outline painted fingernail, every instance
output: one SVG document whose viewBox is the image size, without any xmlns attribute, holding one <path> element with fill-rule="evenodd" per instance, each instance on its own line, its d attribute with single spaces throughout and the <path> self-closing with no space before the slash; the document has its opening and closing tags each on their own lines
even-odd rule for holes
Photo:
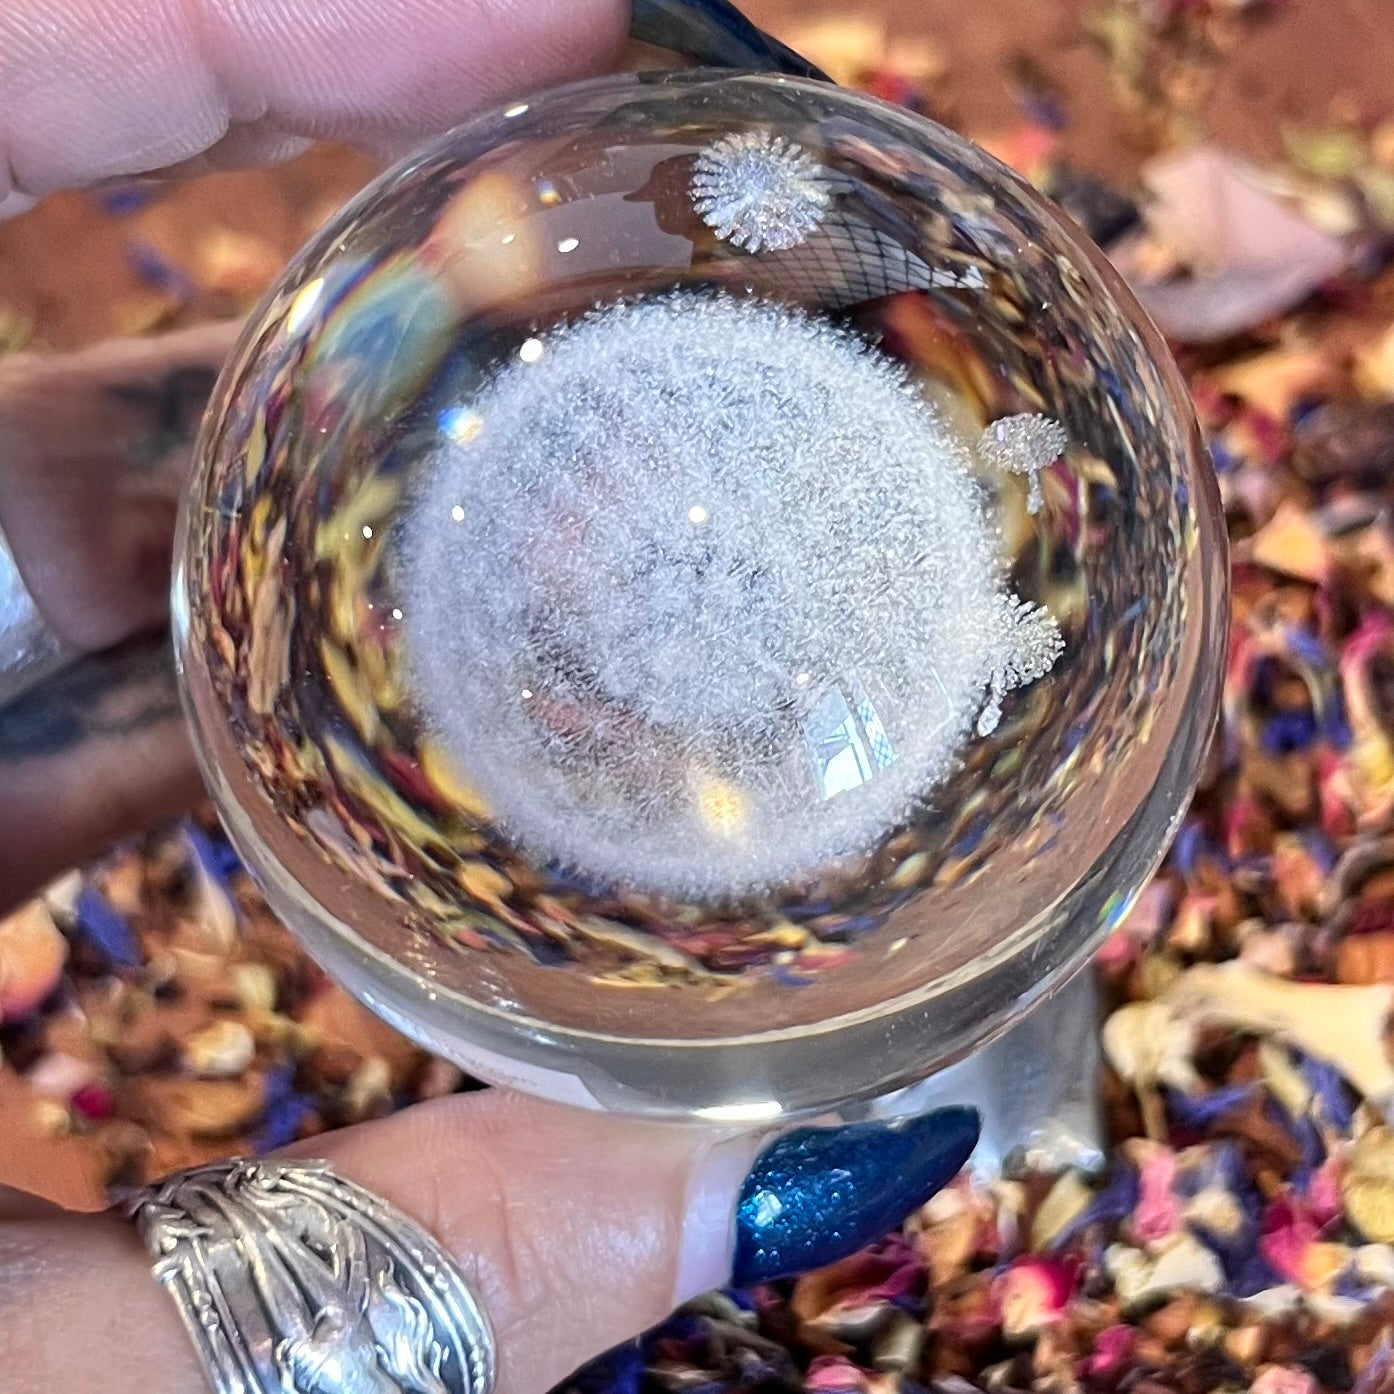
<svg viewBox="0 0 1394 1394">
<path fill-rule="evenodd" d="M 804 1128 L 778 1138 L 760 1154 L 745 1180 L 738 1202 L 732 1284 L 744 1286 L 821 1267 L 850 1255 L 895 1228 L 959 1172 L 976 1147 L 981 1121 L 975 1109 L 954 1106 L 897 1124 L 866 1123 L 833 1128 Z"/>
</svg>

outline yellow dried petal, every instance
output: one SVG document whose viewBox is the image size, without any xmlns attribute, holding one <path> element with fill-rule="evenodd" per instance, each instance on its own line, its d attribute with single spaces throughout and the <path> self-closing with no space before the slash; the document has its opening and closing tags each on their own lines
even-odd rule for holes
<svg viewBox="0 0 1394 1394">
<path fill-rule="evenodd" d="M 320 642 L 320 655 L 328 684 L 354 729 L 365 743 L 371 744 L 380 728 L 380 716 L 371 692 L 343 649 L 326 638 Z"/>
<path fill-rule="evenodd" d="M 1093 1192 L 1078 1172 L 1069 1169 L 1059 1177 L 1042 1202 L 1034 1218 L 1031 1233 L 1031 1246 L 1037 1250 L 1043 1250 L 1086 1209 L 1093 1199 Z"/>
<path fill-rule="evenodd" d="M 486 904 L 493 904 L 508 894 L 513 886 L 508 877 L 484 862 L 465 862 L 456 871 L 456 880 L 466 892 L 476 899 Z"/>
<path fill-rule="evenodd" d="M 489 805 L 460 774 L 449 755 L 435 742 L 428 739 L 418 748 L 418 761 L 424 775 L 438 793 L 458 810 L 479 821 L 487 821 L 492 815 Z"/>
<path fill-rule="evenodd" d="M 1329 551 L 1326 540 L 1314 523 L 1309 512 L 1286 501 L 1275 512 L 1272 518 L 1250 540 L 1249 549 L 1251 558 L 1255 563 L 1275 572 L 1313 583 L 1320 583 L 1329 571 Z"/>
<path fill-rule="evenodd" d="M 326 743 L 327 757 L 349 792 L 374 812 L 389 830 L 409 841 L 424 845 L 446 846 L 440 830 L 422 817 L 376 772 L 366 767 L 358 756 L 340 742 L 331 738 Z"/>
<path fill-rule="evenodd" d="M 1342 1180 L 1342 1201 L 1347 1216 L 1366 1239 L 1378 1243 L 1394 1243 L 1394 1135 L 1388 1127 L 1380 1126 L 1369 1130 L 1352 1148 L 1347 1169 Z"/>
</svg>

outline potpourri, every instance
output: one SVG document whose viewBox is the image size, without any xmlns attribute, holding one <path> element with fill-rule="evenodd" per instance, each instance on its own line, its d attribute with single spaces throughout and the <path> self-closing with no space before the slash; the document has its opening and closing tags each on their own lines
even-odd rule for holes
<svg viewBox="0 0 1394 1394">
<path fill-rule="evenodd" d="M 1313 224 L 1349 241 L 1347 269 L 1289 314 L 1182 355 L 1223 488 L 1234 547 L 1234 622 L 1223 721 L 1209 773 L 1164 868 L 1098 957 L 1110 1156 L 1104 1174 L 1020 1175 L 986 1185 L 960 1179 L 895 1234 L 859 1256 L 789 1284 L 704 1298 L 567 1382 L 582 1392 L 805 1390 L 811 1394 L 1044 1390 L 1383 1394 L 1394 1382 L 1394 1051 L 1394 278 L 1385 256 L 1394 217 L 1394 122 L 1389 116 L 1287 135 L 1288 166 L 1272 174 Z M 397 1037 L 322 977 L 272 918 L 207 816 L 200 815 L 65 879 L 0 923 L 0 1108 L 8 1126 L 0 1179 L 95 1208 L 107 1188 L 239 1150 L 258 1151 L 471 1084 Z M 1139 5 L 1120 0 L 1090 11 L 1087 34 L 1107 53 L 1124 111 L 1164 142 L 1195 127 L 1197 100 L 1259 7 L 1219 0 Z M 1022 75 L 1022 128 L 993 146 L 1062 200 L 1107 245 L 1139 228 L 1134 199 L 1066 166 L 1057 153 L 1062 99 Z M 274 248 L 211 234 L 191 274 L 132 235 L 129 257 L 151 298 L 122 312 L 131 327 L 154 328 L 210 285 L 241 301 L 276 271 Z M 934 63 L 912 72 L 859 59 L 854 76 L 877 94 L 934 112 Z M 127 185 L 101 196 L 107 218 L 141 217 L 153 194 Z M 19 347 L 29 323 L 0 309 L 0 345 Z M 1155 240 L 1142 259 L 1155 272 L 1169 257 Z"/>
</svg>

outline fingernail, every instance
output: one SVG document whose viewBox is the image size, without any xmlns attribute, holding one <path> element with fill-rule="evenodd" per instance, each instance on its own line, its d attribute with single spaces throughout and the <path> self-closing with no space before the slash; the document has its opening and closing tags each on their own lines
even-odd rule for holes
<svg viewBox="0 0 1394 1394">
<path fill-rule="evenodd" d="M 974 1108 L 946 1108 L 899 1124 L 867 1123 L 827 1129 L 805 1128 L 779 1138 L 762 1152 L 743 1184 L 737 1209 L 732 1283 L 739 1287 L 807 1271 L 847 1257 L 897 1227 L 961 1170 L 977 1144 L 981 1119 Z"/>
<path fill-rule="evenodd" d="M 837 1127 L 807 1127 L 770 1140 L 749 1133 L 715 1140 L 694 1169 L 685 1202 L 684 1241 L 677 1267 L 675 1305 L 718 1286 L 743 1286 L 820 1267 L 851 1254 L 894 1229 L 962 1169 L 977 1143 L 981 1121 L 975 1109 L 953 1106 L 899 1124 L 867 1123 Z"/>
</svg>

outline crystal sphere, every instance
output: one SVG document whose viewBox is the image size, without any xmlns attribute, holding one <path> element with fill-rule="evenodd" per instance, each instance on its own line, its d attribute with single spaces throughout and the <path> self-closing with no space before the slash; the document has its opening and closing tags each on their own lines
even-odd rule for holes
<svg viewBox="0 0 1394 1394">
<path fill-rule="evenodd" d="M 809 1113 L 883 1093 L 930 1073 L 996 1033 L 1081 963 L 1128 909 L 1196 782 L 1216 712 L 1226 609 L 1224 536 L 1218 496 L 1181 381 L 1160 340 L 1103 259 L 1055 209 L 980 150 L 905 111 L 814 81 L 702 71 L 617 77 L 556 90 L 465 125 L 376 180 L 303 251 L 252 317 L 215 393 L 183 512 L 175 581 L 176 642 L 197 748 L 222 818 L 275 909 L 322 964 L 400 1029 L 482 1077 L 599 1108 L 732 1120 Z"/>
</svg>

